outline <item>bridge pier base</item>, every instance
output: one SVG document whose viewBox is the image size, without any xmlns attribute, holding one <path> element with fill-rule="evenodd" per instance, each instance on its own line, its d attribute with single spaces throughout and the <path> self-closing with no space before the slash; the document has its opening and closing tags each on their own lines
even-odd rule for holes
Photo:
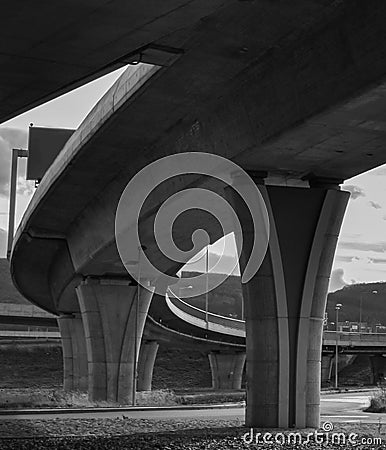
<svg viewBox="0 0 386 450">
<path fill-rule="evenodd" d="M 140 351 L 138 364 L 138 368 L 137 391 L 152 391 L 152 381 L 154 365 L 159 346 L 158 342 L 154 341 L 142 341 Z"/>
<path fill-rule="evenodd" d="M 100 279 L 88 278 L 76 288 L 85 331 L 88 359 L 88 388 L 90 400 L 103 400 L 127 404 L 132 402 L 136 378 L 134 373 L 144 326 L 153 291 L 132 285 L 130 281 L 113 279 Z M 137 294 L 139 288 L 139 299 Z"/>
<path fill-rule="evenodd" d="M 63 315 L 58 318 L 58 322 L 61 335 L 63 356 L 63 387 L 65 391 L 77 390 L 82 391 L 87 391 L 88 385 L 88 369 L 86 345 L 83 324 L 80 315 L 76 314 L 72 315 Z"/>
<path fill-rule="evenodd" d="M 212 388 L 217 389 L 224 389 L 234 390 L 241 389 L 242 377 L 246 357 L 245 353 L 230 353 L 212 352 L 208 354 L 212 377 Z"/>
<path fill-rule="evenodd" d="M 320 420 L 320 400 L 322 329 L 330 274 L 339 232 L 349 196 L 347 192 L 340 191 L 337 180 L 310 180 L 310 188 L 265 186 L 261 178 L 256 177 L 255 181 L 265 201 L 270 221 L 270 235 L 269 248 L 260 268 L 248 283 L 243 284 L 243 295 L 245 303 L 247 360 L 247 392 L 246 423 L 247 427 L 318 427 Z M 243 202 L 233 200 L 234 208 L 242 225 L 243 239 L 243 252 L 240 258 L 240 266 L 243 273 L 246 266 L 256 233 L 251 223 L 249 211 Z"/>
<path fill-rule="evenodd" d="M 370 358 L 373 377 L 373 384 L 376 385 L 379 383 L 385 383 L 386 377 L 386 358 L 382 355 L 372 355 Z"/>
</svg>

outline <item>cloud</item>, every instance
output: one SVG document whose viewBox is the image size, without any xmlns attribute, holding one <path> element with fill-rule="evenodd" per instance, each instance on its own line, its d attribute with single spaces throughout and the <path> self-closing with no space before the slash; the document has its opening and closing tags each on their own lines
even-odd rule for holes
<svg viewBox="0 0 386 450">
<path fill-rule="evenodd" d="M 378 253 L 382 253 L 386 252 L 386 242 L 384 241 L 376 242 L 372 243 L 366 242 L 344 241 L 340 241 L 338 244 L 338 248 L 342 249 L 346 249 L 364 251 L 372 251 Z"/>
<path fill-rule="evenodd" d="M 0 228 L 0 258 L 4 258 L 6 256 L 7 238 L 7 233 L 5 229 Z"/>
<path fill-rule="evenodd" d="M 352 262 L 353 258 L 353 256 L 346 256 L 340 255 L 336 255 L 335 260 L 335 261 L 344 262 L 348 262 L 348 263 Z"/>
<path fill-rule="evenodd" d="M 373 260 L 371 257 L 367 256 L 362 256 L 360 257 L 356 256 L 352 258 L 352 263 L 359 264 L 363 266 L 365 264 L 373 264 Z"/>
<path fill-rule="evenodd" d="M 350 192 L 350 199 L 354 200 L 360 197 L 365 197 L 366 195 L 363 189 L 356 185 L 344 185 L 343 188 L 345 190 L 349 192 Z"/>
<path fill-rule="evenodd" d="M 23 177 L 18 177 L 17 186 L 17 193 L 21 195 L 31 195 L 33 194 L 35 189 L 34 190 L 35 185 L 34 181 L 28 180 L 27 180 Z"/>
<path fill-rule="evenodd" d="M 370 172 L 371 175 L 374 176 L 385 176 L 386 174 L 386 167 L 384 166 L 382 166 Z"/>
<path fill-rule="evenodd" d="M 372 201 L 367 202 L 369 203 L 372 208 L 378 209 L 382 209 L 382 207 L 379 203 Z"/>
<path fill-rule="evenodd" d="M 24 130 L 8 128 L 0 128 L 0 196 L 7 196 L 9 192 L 9 188 L 10 170 L 12 151 L 13 148 L 26 148 L 27 146 L 28 133 Z M 19 163 L 19 173 L 22 173 L 25 169 L 26 164 L 23 157 Z"/>
<path fill-rule="evenodd" d="M 333 270 L 331 274 L 330 279 L 328 291 L 333 292 L 338 290 L 349 284 L 344 280 L 344 271 L 342 268 L 338 268 L 334 270 Z"/>
<path fill-rule="evenodd" d="M 362 237 L 363 236 L 362 233 L 342 233 L 341 236 L 342 239 L 357 239 Z"/>
<path fill-rule="evenodd" d="M 386 258 L 371 258 L 370 257 L 371 263 L 378 264 L 386 264 Z"/>
<path fill-rule="evenodd" d="M 209 271 L 215 273 L 221 273 L 231 275 L 231 274 L 238 275 L 240 274 L 238 262 L 238 259 L 236 255 L 225 255 L 227 254 L 219 255 L 220 254 L 209 252 Z M 206 268 L 206 263 L 205 254 L 203 254 L 201 258 L 197 259 L 193 259 L 193 262 L 188 263 L 183 267 L 183 271 L 192 271 L 205 272 Z"/>
</svg>

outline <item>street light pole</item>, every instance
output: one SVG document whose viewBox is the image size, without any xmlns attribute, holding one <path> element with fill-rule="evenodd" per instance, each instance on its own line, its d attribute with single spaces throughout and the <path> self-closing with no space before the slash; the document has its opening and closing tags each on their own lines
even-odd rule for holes
<svg viewBox="0 0 386 450">
<path fill-rule="evenodd" d="M 209 246 L 207 246 L 206 249 L 206 283 L 205 302 L 205 313 L 206 329 L 208 330 L 208 319 L 209 299 L 208 295 L 209 287 Z"/>
<path fill-rule="evenodd" d="M 363 296 L 361 292 L 360 297 L 360 301 L 359 318 L 359 331 L 361 334 L 362 328 L 362 304 Z"/>
<path fill-rule="evenodd" d="M 377 290 L 373 290 L 372 293 L 373 294 L 378 294 L 378 291 Z"/>
<path fill-rule="evenodd" d="M 342 306 L 343 305 L 339 303 L 335 305 L 336 315 L 336 336 L 335 355 L 335 387 L 337 390 L 338 386 L 338 323 L 339 311 Z"/>
<path fill-rule="evenodd" d="M 9 259 L 11 253 L 14 234 L 15 213 L 16 207 L 16 195 L 17 181 L 17 177 L 18 157 L 28 157 L 28 150 L 14 148 L 12 151 L 11 174 L 10 181 L 10 194 L 9 207 L 8 230 L 7 255 L 7 259 Z"/>
</svg>

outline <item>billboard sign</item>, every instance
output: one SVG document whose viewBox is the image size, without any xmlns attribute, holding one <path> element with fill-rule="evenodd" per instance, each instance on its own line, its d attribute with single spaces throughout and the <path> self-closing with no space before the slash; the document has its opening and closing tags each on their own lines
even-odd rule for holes
<svg viewBox="0 0 386 450">
<path fill-rule="evenodd" d="M 69 129 L 34 127 L 30 127 L 29 130 L 28 155 L 27 166 L 27 180 L 36 180 L 40 181 L 59 153 L 75 130 Z"/>
</svg>

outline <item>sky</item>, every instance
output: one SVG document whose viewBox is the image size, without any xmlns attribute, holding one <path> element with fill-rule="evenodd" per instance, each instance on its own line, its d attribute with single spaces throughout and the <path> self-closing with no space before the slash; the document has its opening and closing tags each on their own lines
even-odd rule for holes
<svg viewBox="0 0 386 450">
<path fill-rule="evenodd" d="M 4 257 L 6 253 L 6 244 L 8 225 L 10 167 L 12 148 L 27 148 L 28 142 L 28 127 L 32 123 L 36 126 L 65 128 L 76 129 L 81 123 L 92 108 L 123 72 L 126 68 L 122 68 L 71 92 L 44 104 L 0 125 L 0 257 Z M 25 180 L 26 162 L 24 158 L 19 159 L 16 207 L 16 225 L 18 224 L 34 192 L 34 182 Z"/>
<path fill-rule="evenodd" d="M 351 194 L 341 231 L 334 262 L 330 286 L 331 291 L 341 288 L 346 284 L 380 281 L 386 281 L 386 164 L 346 181 L 341 188 L 348 190 Z M 12 148 L 27 148 L 28 138 L 28 129 L 31 122 L 36 126 L 66 128 L 77 128 L 95 104 L 121 74 L 125 70 L 123 68 L 114 72 L 4 123 L 0 125 L 0 257 L 5 257 L 8 222 L 10 165 Z M 34 184 L 25 180 L 26 161 L 20 158 L 18 174 L 16 224 L 18 224 L 34 192 Z M 230 236 L 225 239 L 225 260 L 219 271 L 226 270 L 226 266 L 234 266 L 234 238 Z M 190 264 L 189 270 L 201 269 L 205 258 L 201 258 L 201 263 Z M 223 242 L 211 247 L 211 253 L 216 254 L 220 253 Z"/>
</svg>

